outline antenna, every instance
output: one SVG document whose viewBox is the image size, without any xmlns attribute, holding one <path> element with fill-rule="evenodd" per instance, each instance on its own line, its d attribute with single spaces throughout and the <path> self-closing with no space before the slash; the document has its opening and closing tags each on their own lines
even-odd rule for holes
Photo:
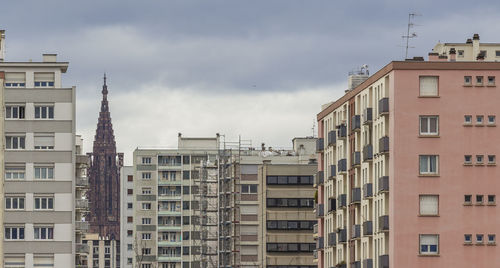
<svg viewBox="0 0 500 268">
<path fill-rule="evenodd" d="M 316 123 L 315 119 L 313 119 L 312 134 L 313 139 L 315 136 L 315 134 L 316 130 L 315 132 Z"/>
<path fill-rule="evenodd" d="M 416 26 L 413 22 L 414 17 L 417 16 L 421 16 L 421 15 L 414 12 L 412 12 L 408 14 L 408 19 L 407 32 L 405 36 L 404 34 L 401 38 L 406 39 L 406 46 L 405 59 L 409 58 L 408 57 L 408 52 L 409 48 L 415 48 L 409 46 L 409 41 L 412 37 L 413 38 L 417 37 L 417 34 L 414 32 L 413 31 L 410 35 L 410 29 Z"/>
</svg>

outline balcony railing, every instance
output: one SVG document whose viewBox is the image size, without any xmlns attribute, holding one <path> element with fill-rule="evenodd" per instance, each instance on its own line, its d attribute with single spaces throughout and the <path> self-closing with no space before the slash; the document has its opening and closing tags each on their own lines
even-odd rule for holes
<svg viewBox="0 0 500 268">
<path fill-rule="evenodd" d="M 363 196 L 364 198 L 368 198 L 373 197 L 373 185 L 372 183 L 368 183 L 363 185 Z"/>
<path fill-rule="evenodd" d="M 318 250 L 313 250 L 313 259 L 318 259 Z"/>
<path fill-rule="evenodd" d="M 379 153 L 388 153 L 389 151 L 389 138 L 388 136 L 384 136 L 379 139 Z"/>
<path fill-rule="evenodd" d="M 316 175 L 317 184 L 320 185 L 324 183 L 324 171 L 318 171 Z"/>
<path fill-rule="evenodd" d="M 77 221 L 75 223 L 75 229 L 80 231 L 84 232 L 88 231 L 89 227 L 89 222 Z"/>
<path fill-rule="evenodd" d="M 363 147 L 363 161 L 369 161 L 373 160 L 373 146 L 372 144 L 368 144 Z"/>
<path fill-rule="evenodd" d="M 359 115 L 354 115 L 351 120 L 351 131 L 358 131 L 360 130 L 361 122 L 361 116 Z"/>
<path fill-rule="evenodd" d="M 329 212 L 336 211 L 336 199 L 334 198 L 330 199 L 329 200 L 329 208 L 328 210 Z"/>
<path fill-rule="evenodd" d="M 318 224 L 314 224 L 316 225 L 313 225 L 313 234 L 317 234 L 318 232 Z"/>
<path fill-rule="evenodd" d="M 379 268 L 389 268 L 389 255 L 382 255 L 380 256 L 379 257 Z"/>
<path fill-rule="evenodd" d="M 88 178 L 86 177 L 77 177 L 75 183 L 77 187 L 88 187 L 89 183 Z"/>
<path fill-rule="evenodd" d="M 336 233 L 329 233 L 328 236 L 328 245 L 331 246 L 335 246 L 336 244 Z"/>
<path fill-rule="evenodd" d="M 389 190 L 389 177 L 387 176 L 383 176 L 378 179 L 378 191 L 381 192 L 388 192 Z"/>
<path fill-rule="evenodd" d="M 338 162 L 338 171 L 339 173 L 344 172 L 348 171 L 347 170 L 347 159 L 343 158 L 345 159 L 340 159 Z"/>
<path fill-rule="evenodd" d="M 373 222 L 371 221 L 365 221 L 363 224 L 363 235 L 367 236 L 369 235 L 373 235 Z"/>
<path fill-rule="evenodd" d="M 331 165 L 330 168 L 330 176 L 328 177 L 332 178 L 336 177 L 336 170 L 337 172 L 336 167 L 336 165 Z"/>
<path fill-rule="evenodd" d="M 352 188 L 351 195 L 351 203 L 357 203 L 361 202 L 361 188 Z"/>
<path fill-rule="evenodd" d="M 78 209 L 88 209 L 89 205 L 89 204 L 88 200 L 84 199 L 78 199 L 76 200 L 75 201 L 75 208 Z"/>
<path fill-rule="evenodd" d="M 347 232 L 345 228 L 343 229 L 339 229 L 338 232 L 338 241 L 339 243 L 343 243 L 347 242 Z"/>
<path fill-rule="evenodd" d="M 361 163 L 361 153 L 358 151 L 357 151 L 352 154 L 351 162 L 352 160 L 351 165 L 352 167 L 359 166 Z"/>
<path fill-rule="evenodd" d="M 324 149 L 324 138 L 318 138 L 316 142 L 316 151 L 318 152 L 322 152 Z"/>
<path fill-rule="evenodd" d="M 337 137 L 338 139 L 342 139 L 346 138 L 347 134 L 347 128 L 345 124 L 342 124 L 337 126 Z"/>
<path fill-rule="evenodd" d="M 351 268 L 361 268 L 361 263 L 360 261 L 356 261 L 352 263 L 351 264 Z"/>
<path fill-rule="evenodd" d="M 379 231 L 383 232 L 388 231 L 389 231 L 389 217 L 388 215 L 384 215 L 379 217 Z"/>
<path fill-rule="evenodd" d="M 373 109 L 371 108 L 366 108 L 365 110 L 364 108 L 363 115 L 363 124 L 368 124 L 372 123 L 373 118 L 372 113 Z"/>
<path fill-rule="evenodd" d="M 316 241 L 316 249 L 324 249 L 324 237 L 318 237 L 318 239 Z"/>
<path fill-rule="evenodd" d="M 373 259 L 367 259 L 363 260 L 363 267 L 366 268 L 373 268 Z"/>
<path fill-rule="evenodd" d="M 327 135 L 328 139 L 328 145 L 335 145 L 336 143 L 336 131 L 329 131 Z"/>
<path fill-rule="evenodd" d="M 316 211 L 316 216 L 319 217 L 323 217 L 324 215 L 324 204 L 317 204 Z"/>
<path fill-rule="evenodd" d="M 351 231 L 351 237 L 352 239 L 356 239 L 361 237 L 361 225 L 357 224 L 358 225 L 353 225 Z"/>
<path fill-rule="evenodd" d="M 76 244 L 75 245 L 75 252 L 79 254 L 88 254 L 89 252 L 89 246 L 86 244 L 82 244 L 78 243 Z"/>
<path fill-rule="evenodd" d="M 380 99 L 378 104 L 379 110 L 379 115 L 389 114 L 389 98 L 383 98 L 381 99 Z"/>
<path fill-rule="evenodd" d="M 338 208 L 342 208 L 347 206 L 347 198 L 346 194 L 340 194 L 338 197 Z"/>
<path fill-rule="evenodd" d="M 342 264 L 338 264 L 334 267 L 337 268 L 347 268 L 347 264 L 343 263 Z"/>
</svg>

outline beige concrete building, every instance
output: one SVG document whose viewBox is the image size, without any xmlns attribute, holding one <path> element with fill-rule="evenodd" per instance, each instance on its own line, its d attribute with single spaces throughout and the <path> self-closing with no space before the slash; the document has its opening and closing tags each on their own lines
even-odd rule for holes
<svg viewBox="0 0 500 268">
<path fill-rule="evenodd" d="M 481 43 L 480 40 L 479 34 L 474 34 L 472 38 L 467 39 L 465 43 L 442 43 L 438 42 L 433 49 L 431 53 L 429 53 L 429 61 L 440 60 L 447 61 L 448 57 L 453 59 L 457 61 L 500 61 L 500 43 Z"/>
<path fill-rule="evenodd" d="M 118 241 L 110 239 L 107 237 L 102 237 L 95 233 L 85 233 L 82 238 L 83 244 L 87 246 L 90 250 L 90 251 L 87 257 L 88 263 L 88 268 L 111 268 L 120 267 L 119 259 L 120 251 L 120 246 Z"/>
<path fill-rule="evenodd" d="M 4 129 L 5 152 L 3 161 L 5 169 L 3 185 L 5 194 L 3 209 L 3 267 L 57 267 L 64 268 L 73 266 L 75 262 L 75 240 L 74 220 L 75 187 L 74 183 L 75 171 L 75 88 L 62 88 L 61 77 L 67 70 L 68 62 L 58 62 L 55 54 L 43 54 L 43 61 L 12 62 L 0 61 L 0 70 L 5 74 L 3 100 L 5 110 Z M 2 30 L 0 44 L 3 52 L 5 40 Z"/>
<path fill-rule="evenodd" d="M 88 157 L 83 152 L 83 140 L 80 135 L 77 135 L 75 141 L 76 157 L 75 164 L 76 162 L 75 171 L 75 218 L 75 268 L 88 268 L 88 259 L 89 247 L 83 241 L 84 233 L 88 232 L 89 227 L 89 223 L 85 221 L 85 217 L 88 212 L 88 202 L 86 195 L 88 188 L 87 167 L 88 169 Z"/>
</svg>

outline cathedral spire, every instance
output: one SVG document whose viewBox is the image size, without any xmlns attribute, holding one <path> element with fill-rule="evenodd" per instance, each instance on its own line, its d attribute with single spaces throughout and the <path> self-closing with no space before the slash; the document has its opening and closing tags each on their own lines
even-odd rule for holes
<svg viewBox="0 0 500 268">
<path fill-rule="evenodd" d="M 106 78 L 106 73 L 104 73 L 104 80 L 102 92 L 104 101 L 107 97 L 108 91 L 107 89 Z"/>
</svg>

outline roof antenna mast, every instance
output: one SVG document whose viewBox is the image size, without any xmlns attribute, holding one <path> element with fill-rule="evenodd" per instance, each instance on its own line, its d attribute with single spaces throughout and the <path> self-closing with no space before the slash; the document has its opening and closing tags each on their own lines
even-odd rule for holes
<svg viewBox="0 0 500 268">
<path fill-rule="evenodd" d="M 417 16 L 421 16 L 421 15 L 414 12 L 412 12 L 408 14 L 408 18 L 407 31 L 406 35 L 403 35 L 402 38 L 405 39 L 406 39 L 406 46 L 405 59 L 409 58 L 408 57 L 408 52 L 409 48 L 415 48 L 410 46 L 409 45 L 409 41 L 412 37 L 413 38 L 417 37 L 417 34 L 414 32 L 413 31 L 410 35 L 410 29 L 416 26 L 413 22 L 414 17 Z"/>
</svg>

